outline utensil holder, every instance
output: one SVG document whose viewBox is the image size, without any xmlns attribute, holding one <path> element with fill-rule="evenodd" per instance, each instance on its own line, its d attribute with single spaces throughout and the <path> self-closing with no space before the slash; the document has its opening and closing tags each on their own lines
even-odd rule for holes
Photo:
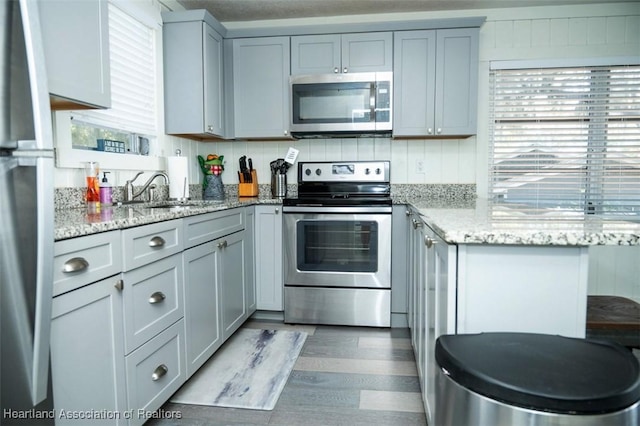
<svg viewBox="0 0 640 426">
<path fill-rule="evenodd" d="M 286 197 L 287 189 L 287 174 L 271 174 L 271 193 L 273 198 L 282 198 Z"/>
<path fill-rule="evenodd" d="M 241 181 L 238 186 L 238 197 L 257 197 L 259 193 L 258 190 L 258 182 L 257 173 L 255 169 L 251 171 L 252 182 L 248 183 Z M 240 179 L 243 179 L 241 173 L 240 175 Z"/>
</svg>

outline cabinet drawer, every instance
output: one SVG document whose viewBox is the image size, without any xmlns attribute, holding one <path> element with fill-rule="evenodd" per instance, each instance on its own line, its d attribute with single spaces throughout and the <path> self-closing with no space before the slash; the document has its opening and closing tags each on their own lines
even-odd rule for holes
<svg viewBox="0 0 640 426">
<path fill-rule="evenodd" d="M 128 229 L 123 231 L 123 238 L 124 270 L 127 271 L 163 258 L 182 251 L 183 247 L 182 238 L 182 228 L 181 219 L 163 222 Z"/>
<path fill-rule="evenodd" d="M 184 325 L 181 319 L 137 350 L 126 357 L 126 370 L 128 389 L 128 405 L 133 414 L 130 426 L 143 424 L 153 412 L 159 408 L 186 380 L 184 350 Z"/>
<path fill-rule="evenodd" d="M 230 234 L 245 229 L 243 208 L 236 208 L 227 210 L 184 218 L 185 248 L 189 248 Z"/>
<path fill-rule="evenodd" d="M 53 295 L 55 296 L 121 272 L 122 260 L 120 252 L 120 231 L 111 231 L 57 242 L 54 246 L 54 282 Z"/>
<path fill-rule="evenodd" d="M 125 335 L 125 351 L 129 353 L 184 316 L 183 283 L 183 267 L 181 255 L 175 255 L 122 274 L 124 285 L 123 291 Z"/>
</svg>

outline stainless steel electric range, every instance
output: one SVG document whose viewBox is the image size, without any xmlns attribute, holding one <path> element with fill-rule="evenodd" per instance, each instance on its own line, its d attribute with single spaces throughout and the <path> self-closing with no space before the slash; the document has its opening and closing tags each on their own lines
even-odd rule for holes
<svg viewBox="0 0 640 426">
<path fill-rule="evenodd" d="M 302 162 L 298 164 L 298 197 L 283 199 L 284 242 L 285 323 L 329 324 L 390 327 L 391 273 L 391 226 L 390 161 L 342 161 L 337 162 Z"/>
</svg>

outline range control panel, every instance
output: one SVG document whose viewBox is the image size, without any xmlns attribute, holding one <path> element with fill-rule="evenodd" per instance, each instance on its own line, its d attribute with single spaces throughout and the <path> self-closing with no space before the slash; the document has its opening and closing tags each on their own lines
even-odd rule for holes
<svg viewBox="0 0 640 426">
<path fill-rule="evenodd" d="M 386 182 L 390 181 L 390 161 L 347 161 L 345 162 L 300 162 L 298 170 L 298 182 Z"/>
</svg>

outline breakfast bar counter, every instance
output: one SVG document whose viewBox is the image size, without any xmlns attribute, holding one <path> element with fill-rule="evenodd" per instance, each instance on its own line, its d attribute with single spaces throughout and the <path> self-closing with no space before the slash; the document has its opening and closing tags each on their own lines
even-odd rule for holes
<svg viewBox="0 0 640 426">
<path fill-rule="evenodd" d="M 573 246 L 608 245 L 640 245 L 640 215 L 610 219 L 594 215 L 543 208 L 533 208 L 523 205 L 494 204 L 485 199 L 479 199 L 454 203 L 430 200 L 414 199 L 409 202 L 416 208 L 424 219 L 445 242 L 455 244 L 485 244 Z"/>
</svg>

